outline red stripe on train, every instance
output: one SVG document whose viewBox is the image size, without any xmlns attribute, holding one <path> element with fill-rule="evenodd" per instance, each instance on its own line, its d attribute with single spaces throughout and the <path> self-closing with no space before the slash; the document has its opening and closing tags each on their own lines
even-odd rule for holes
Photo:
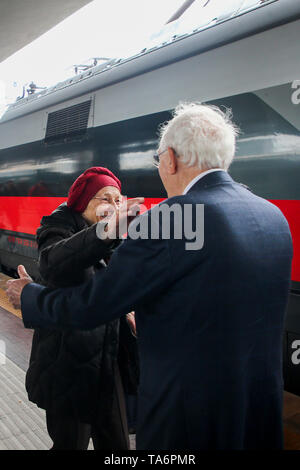
<svg viewBox="0 0 300 470">
<path fill-rule="evenodd" d="M 1 204 L 0 217 L 0 229 L 2 229 L 35 235 L 36 231 L 40 224 L 40 221 L 43 216 L 51 214 L 60 204 L 66 201 L 66 198 L 58 197 L 18 197 L 10 196 L 8 197 L 0 197 Z M 144 205 L 147 207 L 142 210 L 144 213 L 146 209 L 150 209 L 152 204 L 157 204 L 163 200 L 163 198 L 146 198 Z"/>
<path fill-rule="evenodd" d="M 66 198 L 50 197 L 11 197 L 1 197 L 0 228 L 7 230 L 30 234 L 34 235 L 42 217 L 49 214 L 60 204 L 66 200 Z M 288 221 L 292 234 L 294 249 L 294 255 L 292 269 L 292 280 L 300 282 L 300 200 L 271 200 L 282 212 Z M 146 208 L 150 208 L 152 204 L 156 204 L 163 200 L 162 198 L 146 198 L 145 203 Z"/>
<path fill-rule="evenodd" d="M 1 197 L 0 225 L 0 229 L 2 229 L 35 235 L 37 227 L 39 227 L 41 218 L 45 215 L 49 215 L 56 207 L 66 200 L 66 198 L 48 197 L 19 197 L 10 196 L 8 197 Z"/>
<path fill-rule="evenodd" d="M 288 221 L 292 236 L 294 253 L 292 267 L 291 279 L 294 281 L 300 282 L 300 200 L 269 200 L 274 204 L 280 209 Z"/>
</svg>

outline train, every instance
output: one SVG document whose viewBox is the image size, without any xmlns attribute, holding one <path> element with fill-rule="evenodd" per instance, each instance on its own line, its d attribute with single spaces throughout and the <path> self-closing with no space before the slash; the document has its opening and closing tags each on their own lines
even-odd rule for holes
<svg viewBox="0 0 300 470">
<path fill-rule="evenodd" d="M 0 266 L 3 271 L 14 275 L 18 264 L 24 264 L 34 279 L 37 275 L 37 249 L 35 234 L 42 217 L 50 213 L 67 198 L 69 188 L 78 175 L 90 166 L 104 166 L 112 170 L 122 181 L 122 193 L 129 197 L 144 196 L 147 208 L 167 197 L 153 162 L 153 155 L 157 149 L 158 131 L 160 124 L 169 119 L 178 102 L 197 101 L 231 109 L 234 122 L 240 129 L 235 158 L 228 171 L 235 180 L 248 186 L 253 192 L 278 206 L 287 219 L 292 233 L 294 252 L 291 277 L 291 289 L 285 324 L 283 365 L 286 391 L 300 395 L 300 115 L 300 62 L 299 57 L 300 3 L 293 0 L 245 0 L 235 3 L 239 7 L 232 11 L 228 9 L 206 24 L 199 22 L 200 26 L 189 31 L 182 30 L 159 43 L 143 49 L 133 56 L 119 59 L 110 59 L 44 90 L 22 97 L 8 107 L 0 121 Z"/>
</svg>

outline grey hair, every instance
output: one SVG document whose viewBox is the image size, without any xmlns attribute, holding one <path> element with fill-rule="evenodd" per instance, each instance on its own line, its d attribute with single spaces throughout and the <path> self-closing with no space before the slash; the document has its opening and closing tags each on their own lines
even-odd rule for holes
<svg viewBox="0 0 300 470">
<path fill-rule="evenodd" d="M 216 106 L 206 105 L 199 103 L 180 103 L 175 109 L 171 120 L 161 125 L 159 132 L 160 141 L 159 146 L 160 151 L 169 147 L 173 149 L 185 165 L 202 169 L 221 168 L 227 170 L 232 162 L 235 151 L 235 143 L 239 130 L 231 120 L 231 110 L 228 109 L 224 112 Z"/>
</svg>

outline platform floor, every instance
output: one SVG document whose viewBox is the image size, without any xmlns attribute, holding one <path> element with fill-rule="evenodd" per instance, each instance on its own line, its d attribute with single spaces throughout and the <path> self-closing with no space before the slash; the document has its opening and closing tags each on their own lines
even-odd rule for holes
<svg viewBox="0 0 300 470">
<path fill-rule="evenodd" d="M 25 372 L 16 364 L 7 357 L 5 363 L 0 365 L 0 450 L 33 450 L 37 449 L 42 450 L 51 448 L 53 442 L 48 435 L 45 426 L 45 411 L 38 409 L 35 405 L 28 401 L 27 395 L 24 388 Z"/>
<path fill-rule="evenodd" d="M 20 311 L 13 309 L 9 304 L 6 297 L 4 287 L 7 277 L 0 273 L 0 450 L 46 450 L 52 447 L 52 442 L 48 435 L 46 428 L 45 412 L 29 401 L 25 389 L 25 374 L 28 366 L 32 339 L 33 331 L 24 328 L 21 318 Z M 300 450 L 300 397 L 284 391 L 284 411 L 283 416 L 284 424 L 285 450 Z M 131 449 L 135 450 L 135 435 L 130 436 Z M 93 450 L 91 441 L 88 449 Z M 3 350 L 5 344 L 5 355 L 1 354 Z"/>
<path fill-rule="evenodd" d="M 22 321 L 18 316 L 12 314 L 0 306 L 0 450 L 8 449 L 11 450 L 46 450 L 52 448 L 52 441 L 48 435 L 46 428 L 45 412 L 29 401 L 27 395 L 25 388 L 25 374 L 28 367 L 33 331 L 24 328 Z M 130 435 L 130 441 L 131 449 L 135 450 L 135 435 Z M 92 440 L 90 441 L 89 450 L 93 450 Z M 3 344 L 5 344 L 5 356 L 2 355 L 3 349 Z"/>
</svg>

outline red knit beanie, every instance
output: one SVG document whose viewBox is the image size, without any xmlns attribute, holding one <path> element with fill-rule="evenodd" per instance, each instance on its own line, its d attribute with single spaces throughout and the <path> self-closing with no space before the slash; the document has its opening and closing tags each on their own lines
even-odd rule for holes
<svg viewBox="0 0 300 470">
<path fill-rule="evenodd" d="M 78 212 L 83 213 L 89 202 L 100 189 L 107 186 L 115 186 L 121 193 L 121 182 L 111 171 L 106 168 L 100 167 L 91 167 L 79 176 L 70 187 L 68 195 L 67 206 Z"/>
</svg>

